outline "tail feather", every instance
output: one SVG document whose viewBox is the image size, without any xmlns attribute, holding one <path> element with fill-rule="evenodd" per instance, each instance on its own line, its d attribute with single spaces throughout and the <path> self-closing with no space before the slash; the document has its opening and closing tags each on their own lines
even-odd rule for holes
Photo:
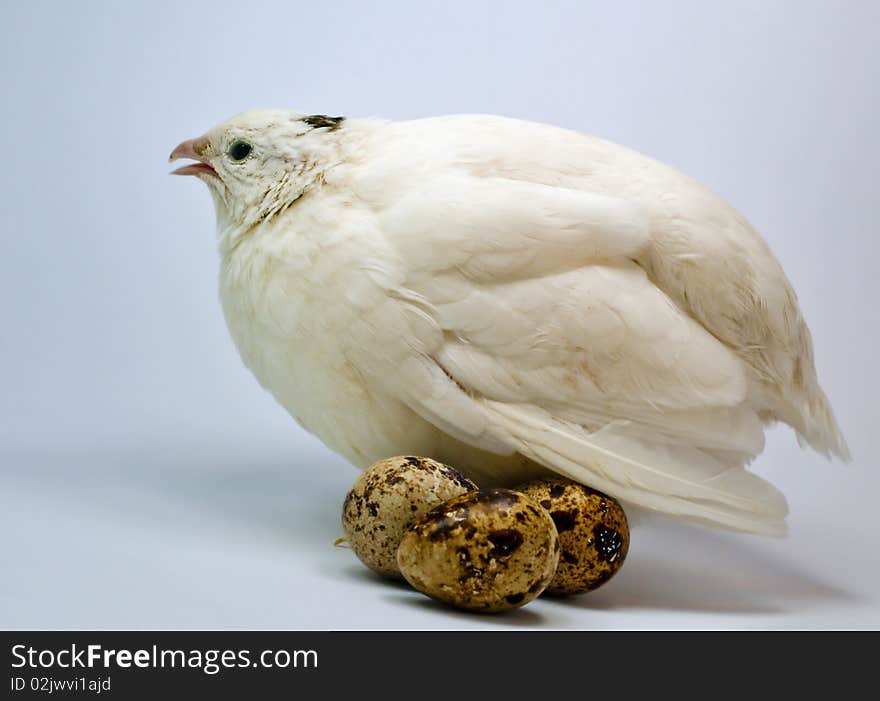
<svg viewBox="0 0 880 701">
<path fill-rule="evenodd" d="M 793 397 L 777 403 L 772 409 L 775 417 L 788 424 L 795 430 L 799 445 L 809 447 L 828 458 L 835 456 L 845 462 L 851 460 L 851 453 L 837 422 L 831 404 L 821 389 L 816 385 L 809 392 L 805 390 L 800 392 Z"/>
<path fill-rule="evenodd" d="M 837 422 L 829 401 L 823 391 L 819 388 L 817 394 L 807 403 L 802 412 L 802 426 L 797 429 L 799 443 L 806 442 L 810 447 L 828 457 L 834 455 L 847 463 L 851 458 L 851 453 Z"/>
<path fill-rule="evenodd" d="M 673 446 L 637 432 L 628 422 L 618 422 L 591 433 L 580 426 L 562 421 L 535 407 L 486 401 L 486 407 L 498 428 L 509 435 L 523 455 L 555 471 L 628 502 L 686 520 L 728 529 L 777 536 L 786 533 L 785 517 L 789 510 L 784 496 L 768 482 L 747 471 L 739 464 L 728 464 L 719 457 L 689 446 Z"/>
</svg>

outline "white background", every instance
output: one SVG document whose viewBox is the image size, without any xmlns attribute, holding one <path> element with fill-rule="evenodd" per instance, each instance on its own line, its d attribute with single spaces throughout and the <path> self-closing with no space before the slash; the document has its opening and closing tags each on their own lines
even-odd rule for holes
<svg viewBox="0 0 880 701">
<path fill-rule="evenodd" d="M 2 237 L 0 243 L 0 627 L 412 628 L 880 627 L 877 498 L 877 226 L 880 82 L 876 43 L 880 4 L 873 2 L 513 2 L 335 2 L 105 3 L 16 3 L 6 8 L 2 30 Z M 541 600 L 507 616 L 456 614 L 405 588 L 376 580 L 344 548 L 334 548 L 342 499 L 356 472 L 299 429 L 248 376 L 227 337 L 217 302 L 213 210 L 202 183 L 167 176 L 166 156 L 175 144 L 246 108 L 279 106 L 310 112 L 399 119 L 458 112 L 496 112 L 590 131 L 671 163 L 723 194 L 762 231 L 793 281 L 815 338 L 818 368 L 856 458 L 846 467 L 799 450 L 789 429 L 775 429 L 756 468 L 784 489 L 792 506 L 790 538 L 773 541 L 688 528 L 661 519 L 640 524 L 622 574 L 597 593 L 566 601 Z"/>
</svg>

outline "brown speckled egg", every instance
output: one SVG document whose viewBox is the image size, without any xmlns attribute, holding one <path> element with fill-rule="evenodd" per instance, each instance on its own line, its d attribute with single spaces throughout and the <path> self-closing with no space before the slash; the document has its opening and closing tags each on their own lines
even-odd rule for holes
<svg viewBox="0 0 880 701">
<path fill-rule="evenodd" d="M 629 542 L 629 530 L 626 516 L 620 505 L 614 498 L 563 477 L 550 477 L 519 485 L 516 489 L 526 494 L 547 509 L 556 526 L 561 546 L 561 556 L 555 576 L 547 589 L 547 593 L 561 595 L 576 594 L 594 590 L 606 582 L 621 568 L 627 553 Z"/>
<path fill-rule="evenodd" d="M 465 494 L 432 509 L 410 528 L 402 539 L 397 555 L 400 571 L 411 585 L 424 594 L 465 610 L 495 612 L 522 606 L 540 595 L 553 577 L 559 557 L 559 545 L 555 526 L 546 511 L 523 494 L 505 488 Z"/>
<path fill-rule="evenodd" d="M 406 529 L 431 508 L 453 497 L 477 490 L 477 486 L 451 467 L 427 458 L 411 456 L 398 456 L 376 462 L 359 475 L 344 501 L 342 524 L 352 550 L 366 566 L 384 576 L 400 578 L 396 557 L 397 548 Z"/>
</svg>

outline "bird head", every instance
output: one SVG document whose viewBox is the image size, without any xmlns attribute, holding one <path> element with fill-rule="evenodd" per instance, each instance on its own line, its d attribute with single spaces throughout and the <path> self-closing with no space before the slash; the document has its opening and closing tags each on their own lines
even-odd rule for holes
<svg viewBox="0 0 880 701">
<path fill-rule="evenodd" d="M 172 174 L 195 176 L 207 184 L 215 202 L 219 230 L 231 229 L 246 230 L 279 214 L 305 194 L 309 188 L 321 179 L 324 169 L 334 161 L 335 133 L 343 126 L 344 118 L 301 114 L 284 110 L 260 110 L 243 113 L 213 128 L 202 136 L 182 142 L 171 153 L 169 160 L 189 159 L 195 162 L 175 169 Z"/>
</svg>

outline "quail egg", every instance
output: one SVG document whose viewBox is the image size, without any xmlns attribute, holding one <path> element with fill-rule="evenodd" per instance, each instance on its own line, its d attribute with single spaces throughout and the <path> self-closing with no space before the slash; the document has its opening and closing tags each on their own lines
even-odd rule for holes
<svg viewBox="0 0 880 701">
<path fill-rule="evenodd" d="M 621 506 L 614 498 L 563 477 L 551 477 L 525 483 L 515 488 L 533 499 L 549 512 L 558 532 L 561 549 L 560 561 L 554 578 L 547 588 L 547 593 L 562 595 L 582 593 L 596 589 L 616 574 L 623 564 L 629 546 L 629 530 L 626 516 Z"/>
<path fill-rule="evenodd" d="M 422 593 L 462 609 L 487 612 L 497 612 L 522 606 L 540 595 L 553 578 L 559 556 L 559 545 L 555 526 L 548 513 L 524 494 L 505 489 L 496 489 L 464 494 L 430 510 L 405 533 L 397 553 L 399 569 L 408 582 Z"/>
<path fill-rule="evenodd" d="M 359 475 L 344 501 L 342 524 L 352 550 L 367 567 L 384 576 L 400 578 L 396 557 L 398 546 L 406 528 L 432 507 L 456 496 L 477 490 L 477 486 L 451 467 L 424 457 L 398 456 L 376 462 Z"/>
</svg>

